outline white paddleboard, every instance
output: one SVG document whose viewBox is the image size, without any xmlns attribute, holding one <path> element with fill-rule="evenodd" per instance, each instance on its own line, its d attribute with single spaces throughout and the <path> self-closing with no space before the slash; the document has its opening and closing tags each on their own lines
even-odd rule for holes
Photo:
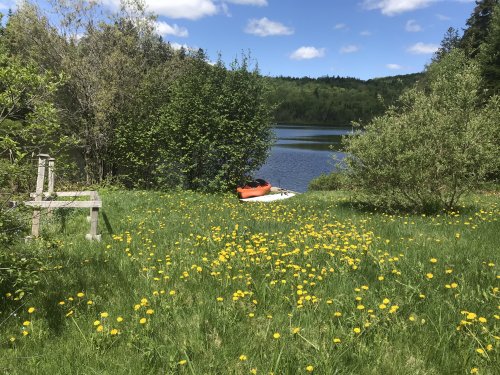
<svg viewBox="0 0 500 375">
<path fill-rule="evenodd" d="M 270 194 L 262 196 L 243 199 L 240 199 L 240 201 L 249 202 L 270 202 L 287 199 L 292 197 L 296 195 L 293 193 L 288 193 L 286 194 Z"/>
</svg>

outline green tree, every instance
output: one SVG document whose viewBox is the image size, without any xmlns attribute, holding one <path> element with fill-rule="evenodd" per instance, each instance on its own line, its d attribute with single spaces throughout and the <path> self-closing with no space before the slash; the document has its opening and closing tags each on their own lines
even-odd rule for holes
<svg viewBox="0 0 500 375">
<path fill-rule="evenodd" d="M 488 95 L 496 94 L 500 94 L 500 5 L 496 5 L 494 9 L 490 24 L 488 36 L 482 46 L 478 57 L 485 86 L 488 90 Z"/>
<path fill-rule="evenodd" d="M 476 7 L 466 23 L 467 27 L 464 31 L 464 33 L 459 46 L 464 49 L 469 57 L 475 57 L 479 52 L 479 48 L 486 39 L 489 32 L 489 27 L 493 12 L 494 7 L 499 4 L 499 0 L 476 0 Z"/>
<path fill-rule="evenodd" d="M 257 70 L 249 71 L 248 60 L 245 56 L 241 62 L 235 62 L 228 71 L 220 61 L 214 66 L 208 65 L 203 56 L 198 55 L 194 58 L 185 59 L 187 66 L 182 76 L 178 78 L 172 88 L 171 101 L 164 109 L 162 124 L 165 136 L 166 146 L 162 151 L 162 158 L 165 162 L 164 171 L 174 171 L 178 179 L 175 183 L 189 189 L 216 191 L 232 189 L 247 175 L 262 165 L 266 160 L 271 143 L 271 113 L 272 107 L 268 104 L 266 87 Z"/>
<path fill-rule="evenodd" d="M 351 187 L 358 193 L 358 197 L 386 208 L 406 208 L 414 210 L 428 210 L 454 207 L 463 194 L 477 187 L 488 174 L 498 170 L 500 157 L 498 146 L 500 138 L 498 123 L 500 116 L 500 97 L 492 96 L 484 106 L 480 101 L 481 88 L 480 71 L 477 63 L 467 59 L 463 51 L 456 49 L 428 68 L 428 88 L 424 90 L 415 88 L 403 93 L 398 107 L 392 107 L 382 116 L 376 118 L 367 126 L 365 132 L 347 139 L 346 176 Z"/>
</svg>

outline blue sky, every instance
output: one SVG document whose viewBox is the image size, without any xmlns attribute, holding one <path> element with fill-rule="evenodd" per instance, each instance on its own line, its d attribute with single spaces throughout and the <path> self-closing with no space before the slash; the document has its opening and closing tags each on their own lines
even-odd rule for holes
<svg viewBox="0 0 500 375">
<path fill-rule="evenodd" d="M 422 71 L 441 41 L 444 34 L 450 26 L 462 30 L 475 5 L 474 0 L 262 0 L 145 0 L 150 10 L 158 15 L 158 32 L 176 47 L 182 45 L 192 48 L 203 48 L 214 61 L 219 52 L 228 63 L 243 52 L 249 51 L 258 64 L 262 74 L 274 76 L 348 76 L 364 79 Z M 107 7 L 115 7 L 120 0 L 103 0 Z M 0 0 L 0 11 L 8 5 L 9 1 Z"/>
</svg>

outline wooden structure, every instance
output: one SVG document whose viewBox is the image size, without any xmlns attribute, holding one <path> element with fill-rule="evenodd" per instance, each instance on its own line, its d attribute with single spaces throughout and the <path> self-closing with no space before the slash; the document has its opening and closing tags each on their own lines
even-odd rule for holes
<svg viewBox="0 0 500 375">
<path fill-rule="evenodd" d="M 54 185 L 55 178 L 54 167 L 55 160 L 46 154 L 40 154 L 38 161 L 38 169 L 36 191 L 29 195 L 35 200 L 23 202 L 28 206 L 34 207 L 32 219 L 32 237 L 39 237 L 41 209 L 47 209 L 50 214 L 54 208 L 90 208 L 90 232 L 85 236 L 89 240 L 95 240 L 100 241 L 101 235 L 97 234 L 98 224 L 98 216 L 99 210 L 102 206 L 102 202 L 97 192 L 93 191 L 67 192 L 54 192 Z M 56 201 L 55 198 L 60 197 L 69 197 L 76 198 L 89 196 L 89 200 L 82 201 L 78 200 L 66 200 Z M 46 169 L 48 169 L 48 185 L 47 192 L 44 193 L 45 175 Z"/>
</svg>

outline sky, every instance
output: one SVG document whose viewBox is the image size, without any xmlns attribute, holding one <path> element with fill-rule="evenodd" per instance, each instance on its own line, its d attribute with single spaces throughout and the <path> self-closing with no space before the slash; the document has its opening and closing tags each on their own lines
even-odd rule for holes
<svg viewBox="0 0 500 375">
<path fill-rule="evenodd" d="M 219 54 L 227 64 L 245 52 L 256 62 L 262 75 L 303 77 L 338 76 L 364 79 L 421 72 L 438 47 L 446 31 L 450 26 L 462 31 L 475 6 L 474 0 L 144 0 L 150 10 L 158 15 L 157 31 L 175 47 L 203 48 L 213 62 Z M 120 0 L 102 0 L 111 9 L 117 6 Z M 0 0 L 0 11 L 12 6 L 8 0 Z"/>
</svg>

